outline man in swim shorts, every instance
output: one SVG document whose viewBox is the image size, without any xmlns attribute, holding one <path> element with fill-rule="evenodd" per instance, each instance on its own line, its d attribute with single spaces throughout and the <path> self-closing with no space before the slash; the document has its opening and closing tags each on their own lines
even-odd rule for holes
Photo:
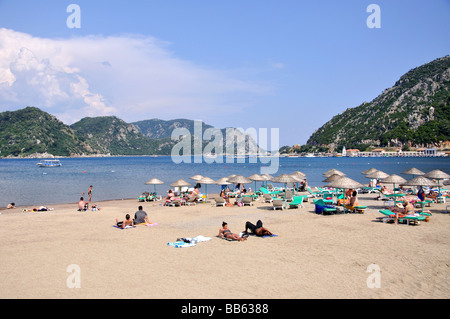
<svg viewBox="0 0 450 319">
<path fill-rule="evenodd" d="M 261 220 L 258 220 L 256 224 L 257 225 L 255 225 L 248 221 L 246 222 L 245 227 L 244 233 L 247 233 L 247 230 L 250 229 L 251 233 L 256 235 L 259 236 L 271 236 L 272 234 L 268 229 L 264 228 Z"/>
</svg>

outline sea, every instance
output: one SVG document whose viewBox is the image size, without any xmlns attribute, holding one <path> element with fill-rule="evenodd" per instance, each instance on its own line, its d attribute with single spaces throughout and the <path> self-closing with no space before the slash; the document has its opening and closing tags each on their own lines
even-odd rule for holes
<svg viewBox="0 0 450 319">
<path fill-rule="evenodd" d="M 37 166 L 39 159 L 0 159 L 0 207 L 4 207 L 13 201 L 18 206 L 45 206 L 49 207 L 53 204 L 76 203 L 83 194 L 86 200 L 89 186 L 93 185 L 92 198 L 93 202 L 100 201 L 136 198 L 144 192 L 156 192 L 164 197 L 175 180 L 182 179 L 193 185 L 197 182 L 189 177 L 196 175 L 206 176 L 215 180 L 234 174 L 248 176 L 261 173 L 262 168 L 269 165 L 259 160 L 252 162 L 247 158 L 244 163 L 239 163 L 237 158 L 232 163 L 204 160 L 197 164 L 194 160 L 178 163 L 169 156 L 142 156 L 130 157 L 103 157 L 61 158 L 62 167 L 44 168 Z M 344 172 L 346 176 L 363 184 L 369 184 L 369 179 L 361 172 L 373 167 L 388 174 L 397 174 L 408 180 L 413 176 L 400 174 L 408 169 L 414 167 L 426 173 L 437 168 L 450 175 L 450 158 L 446 157 L 280 157 L 276 166 L 277 171 L 270 175 L 290 174 L 298 170 L 306 175 L 309 186 L 325 186 L 323 173 L 330 169 L 334 168 Z M 218 184 L 202 185 L 200 191 L 208 194 L 219 193 L 222 188 Z M 152 178 L 160 179 L 165 184 L 157 185 L 148 185 L 144 183 Z M 253 189 L 261 187 L 261 182 L 248 183 L 245 187 Z M 277 187 L 281 184 L 272 183 Z"/>
</svg>

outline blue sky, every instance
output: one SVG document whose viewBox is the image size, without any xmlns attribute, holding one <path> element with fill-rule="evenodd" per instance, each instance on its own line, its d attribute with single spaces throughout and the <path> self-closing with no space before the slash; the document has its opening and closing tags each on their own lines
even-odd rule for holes
<svg viewBox="0 0 450 319">
<path fill-rule="evenodd" d="M 352 0 L 334 1 L 266 0 L 110 1 L 54 0 L 42 1 L 0 0 L 0 111 L 20 109 L 28 105 L 37 106 L 70 124 L 86 116 L 115 115 L 129 122 L 153 118 L 167 119 L 184 118 L 201 120 L 217 127 L 280 128 L 279 145 L 304 144 L 314 131 L 333 117 L 347 109 L 372 100 L 412 68 L 450 53 L 450 0 L 408 0 L 372 1 Z M 72 3 L 80 5 L 81 28 L 68 28 L 66 7 Z M 380 7 L 381 28 L 368 28 L 366 21 L 370 14 L 366 9 L 372 3 Z"/>
</svg>

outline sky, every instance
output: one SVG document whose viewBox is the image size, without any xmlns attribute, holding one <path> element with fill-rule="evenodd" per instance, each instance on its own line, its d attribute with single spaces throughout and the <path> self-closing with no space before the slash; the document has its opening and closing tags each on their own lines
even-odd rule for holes
<svg viewBox="0 0 450 319">
<path fill-rule="evenodd" d="M 358 0 L 326 1 L 276 0 L 159 0 L 155 1 L 55 0 L 0 0 L 0 112 L 35 106 L 55 116 L 69 125 L 85 117 L 114 115 L 128 122 L 157 118 L 165 120 L 184 118 L 201 121 L 219 128 L 231 127 L 279 130 L 278 145 L 305 144 L 312 133 L 336 115 L 346 110 L 372 100 L 411 69 L 450 53 L 450 0 L 444 0 Z"/>
</svg>

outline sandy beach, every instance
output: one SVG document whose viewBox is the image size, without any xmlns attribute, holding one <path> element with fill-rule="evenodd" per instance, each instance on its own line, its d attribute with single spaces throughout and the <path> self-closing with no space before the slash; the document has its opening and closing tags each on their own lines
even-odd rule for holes
<svg viewBox="0 0 450 319">
<path fill-rule="evenodd" d="M 267 298 L 271 299 L 328 298 L 450 298 L 450 258 L 450 215 L 442 213 L 448 204 L 434 204 L 427 208 L 433 213 L 429 222 L 421 222 L 418 226 L 384 223 L 378 220 L 383 203 L 374 199 L 375 194 L 360 194 L 360 204 L 369 206 L 364 214 L 341 214 L 326 216 L 315 214 L 312 198 L 303 208 L 273 211 L 271 204 L 259 200 L 249 207 L 214 207 L 213 196 L 209 196 L 209 203 L 180 207 L 162 207 L 159 202 L 140 203 L 135 199 L 98 202 L 101 211 L 78 212 L 76 203 L 49 206 L 55 210 L 46 212 L 22 212 L 23 207 L 10 210 L 0 209 L 0 274 L 2 278 L 0 298 L 159 298 L 228 299 Z M 227 222 L 233 233 L 243 232 L 246 220 L 255 223 L 260 219 L 277 237 L 267 238 L 250 237 L 244 242 L 231 242 L 216 237 L 223 221 Z M 126 213 L 133 216 L 140 204 L 148 214 L 150 221 L 159 225 L 150 227 L 142 225 L 123 230 L 113 227 L 116 218 L 123 219 Z M 199 235 L 213 238 L 189 248 L 177 248 L 166 245 L 180 237 L 195 237 Z M 369 287 L 367 282 L 372 273 L 367 270 L 372 263 L 380 267 L 379 287 Z M 70 288 L 68 282 L 73 274 L 71 265 L 78 267 L 80 288 Z"/>
</svg>

